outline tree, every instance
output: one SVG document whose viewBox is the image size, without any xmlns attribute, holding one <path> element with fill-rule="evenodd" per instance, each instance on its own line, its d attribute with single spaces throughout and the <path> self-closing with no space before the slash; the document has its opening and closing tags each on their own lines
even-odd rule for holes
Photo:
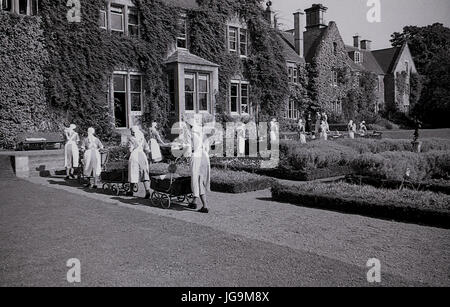
<svg viewBox="0 0 450 307">
<path fill-rule="evenodd" d="M 406 42 L 408 43 L 418 71 L 421 76 L 415 80 L 411 79 L 411 91 L 413 106 L 412 114 L 417 117 L 428 126 L 433 127 L 450 127 L 450 122 L 448 119 L 450 115 L 450 28 L 445 27 L 439 23 L 423 27 L 409 26 L 405 27 L 402 33 L 393 33 L 391 41 L 392 45 L 397 47 L 402 45 Z"/>
</svg>

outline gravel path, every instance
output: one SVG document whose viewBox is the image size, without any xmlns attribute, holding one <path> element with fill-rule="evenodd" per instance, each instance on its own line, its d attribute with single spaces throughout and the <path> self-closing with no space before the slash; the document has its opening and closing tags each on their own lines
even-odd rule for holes
<svg viewBox="0 0 450 307">
<path fill-rule="evenodd" d="M 130 198 L 91 193 L 87 193 L 75 186 L 67 186 L 62 179 L 34 178 L 32 182 L 66 191 L 85 197 L 144 213 L 143 217 L 149 214 L 170 218 L 214 229 L 221 232 L 288 248 L 296 251 L 309 253 L 361 268 L 365 266 L 368 259 L 373 258 L 381 259 L 383 273 L 398 276 L 415 283 L 439 286 L 450 286 L 450 230 L 422 226 L 388 221 L 359 216 L 299 207 L 287 204 L 282 204 L 270 201 L 270 190 L 237 195 L 211 193 L 209 199 L 212 212 L 207 216 L 186 210 L 181 206 L 176 206 L 170 211 L 150 206 L 147 201 L 137 198 Z"/>
</svg>

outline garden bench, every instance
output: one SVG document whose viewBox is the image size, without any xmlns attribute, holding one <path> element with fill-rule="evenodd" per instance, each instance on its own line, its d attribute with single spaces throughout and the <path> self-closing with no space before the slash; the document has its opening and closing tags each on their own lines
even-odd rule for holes
<svg viewBox="0 0 450 307">
<path fill-rule="evenodd" d="M 59 149 L 61 149 L 65 141 L 63 136 L 61 133 L 45 132 L 29 132 L 25 133 L 19 134 L 16 140 L 16 150 L 21 151 L 26 151 L 30 150 L 37 149 L 45 150 L 53 148 L 55 145 L 59 145 Z"/>
</svg>

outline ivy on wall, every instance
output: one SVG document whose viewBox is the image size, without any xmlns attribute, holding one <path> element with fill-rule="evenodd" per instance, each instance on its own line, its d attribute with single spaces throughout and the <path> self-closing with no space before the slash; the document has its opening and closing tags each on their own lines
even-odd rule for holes
<svg viewBox="0 0 450 307">
<path fill-rule="evenodd" d="M 26 130 L 31 131 L 51 129 L 53 124 L 46 104 L 44 86 L 43 68 L 48 62 L 48 56 L 44 44 L 44 39 L 39 19 L 32 17 L 9 14 L 0 12 L 0 66 L 1 70 L 0 79 L 0 148 L 13 148 L 15 144 L 16 135 Z"/>
</svg>

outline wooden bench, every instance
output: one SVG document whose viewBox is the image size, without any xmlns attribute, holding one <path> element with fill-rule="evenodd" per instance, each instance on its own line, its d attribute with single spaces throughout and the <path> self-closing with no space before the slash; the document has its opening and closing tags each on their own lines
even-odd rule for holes
<svg viewBox="0 0 450 307">
<path fill-rule="evenodd" d="M 44 132 L 31 132 L 27 133 L 23 133 L 18 136 L 16 140 L 16 150 L 20 151 L 37 150 L 42 150 L 53 149 L 57 145 L 59 145 L 59 149 L 62 149 L 63 145 L 65 142 L 64 137 L 62 133 Z"/>
</svg>

